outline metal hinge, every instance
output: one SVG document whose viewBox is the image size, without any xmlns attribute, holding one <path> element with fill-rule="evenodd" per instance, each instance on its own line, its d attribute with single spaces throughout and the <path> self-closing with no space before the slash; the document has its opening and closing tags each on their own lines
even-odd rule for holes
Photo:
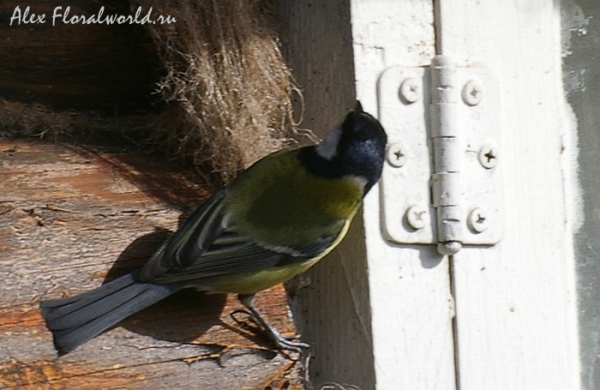
<svg viewBox="0 0 600 390">
<path fill-rule="evenodd" d="M 430 67 L 413 68 L 396 66 L 385 69 L 378 82 L 379 119 L 388 133 L 389 143 L 382 179 L 382 203 L 384 232 L 390 241 L 403 244 L 438 244 L 439 253 L 450 255 L 459 251 L 463 245 L 494 245 L 502 239 L 504 228 L 504 209 L 502 187 L 502 161 L 500 155 L 500 121 L 499 86 L 489 69 L 482 65 L 457 68 L 449 57 L 440 55 L 434 58 Z"/>
</svg>

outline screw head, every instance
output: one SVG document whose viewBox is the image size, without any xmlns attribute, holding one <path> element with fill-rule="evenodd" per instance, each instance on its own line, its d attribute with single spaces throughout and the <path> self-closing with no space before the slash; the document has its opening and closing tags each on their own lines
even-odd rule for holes
<svg viewBox="0 0 600 390">
<path fill-rule="evenodd" d="M 490 144 L 483 144 L 479 152 L 478 157 L 480 163 L 484 168 L 489 169 L 493 168 L 497 165 L 498 159 L 498 149 Z"/>
<path fill-rule="evenodd" d="M 488 227 L 489 223 L 487 213 L 483 208 L 475 207 L 469 214 L 467 219 L 467 223 L 471 231 L 477 234 L 484 232 Z"/>
<path fill-rule="evenodd" d="M 421 88 L 420 83 L 418 79 L 413 77 L 409 77 L 402 82 L 400 89 L 400 96 L 406 103 L 411 104 L 419 100 L 421 92 Z"/>
<path fill-rule="evenodd" d="M 406 147 L 402 141 L 398 141 L 392 143 L 388 145 L 387 152 L 387 160 L 390 165 L 397 168 L 404 166 L 408 160 L 408 155 L 407 157 L 408 152 Z"/>
<path fill-rule="evenodd" d="M 408 223 L 413 229 L 418 230 L 424 228 L 428 219 L 428 210 L 422 206 L 418 205 L 413 205 L 407 210 L 406 214 L 406 218 Z"/>
<path fill-rule="evenodd" d="M 478 105 L 481 101 L 483 97 L 483 91 L 481 86 L 479 82 L 475 80 L 469 80 L 465 85 L 462 91 L 462 96 L 463 100 L 466 104 L 470 106 L 474 106 Z"/>
</svg>

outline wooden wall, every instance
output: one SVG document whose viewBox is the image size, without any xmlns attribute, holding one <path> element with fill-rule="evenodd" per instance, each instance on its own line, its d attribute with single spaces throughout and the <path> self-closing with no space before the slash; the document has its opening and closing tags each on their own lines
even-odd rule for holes
<svg viewBox="0 0 600 390">
<path fill-rule="evenodd" d="M 212 296 L 191 292 L 180 293 L 136 315 L 69 354 L 58 359 L 38 307 L 40 300 L 76 295 L 142 265 L 189 213 L 211 194 L 200 176 L 163 156 L 147 153 L 118 132 L 110 134 L 112 122 L 160 109 L 159 96 L 152 93 L 163 72 L 153 44 L 143 25 L 51 24 L 51 16 L 56 6 L 70 6 L 71 15 L 96 13 L 103 4 L 107 13 L 130 14 L 129 1 L 74 1 L 67 4 L 35 0 L 27 3 L 9 1 L 0 3 L 0 99 L 4 99 L 0 113 L 1 126 L 7 127 L 5 113 L 20 118 L 19 126 L 31 126 L 47 109 L 30 111 L 28 106 L 41 104 L 51 110 L 65 112 L 75 123 L 79 113 L 89 121 L 98 120 L 101 134 L 65 134 L 53 139 L 50 127 L 45 139 L 0 139 L 0 337 L 0 388 L 123 388 L 298 389 L 304 387 L 301 372 L 305 361 L 296 355 L 278 352 L 258 333 L 244 313 L 233 314 L 243 308 L 234 296 Z M 295 334 L 283 285 L 258 295 L 257 304 L 275 326 L 289 336 Z M 30 14 L 46 14 L 46 23 L 10 23 L 18 6 L 23 17 L 27 6 Z"/>
</svg>

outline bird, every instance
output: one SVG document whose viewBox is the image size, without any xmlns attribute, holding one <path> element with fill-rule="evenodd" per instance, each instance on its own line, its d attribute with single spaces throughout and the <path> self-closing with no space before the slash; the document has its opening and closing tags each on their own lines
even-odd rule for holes
<svg viewBox="0 0 600 390">
<path fill-rule="evenodd" d="M 388 137 L 378 120 L 363 110 L 359 101 L 356 107 L 348 112 L 341 124 L 335 128 L 318 144 L 280 150 L 260 159 L 197 208 L 176 232 L 172 234 L 141 268 L 102 285 L 95 289 L 69 298 L 41 301 L 40 308 L 48 329 L 52 332 L 54 345 L 60 356 L 66 354 L 137 312 L 184 288 L 192 288 L 209 293 L 235 293 L 257 326 L 273 343 L 277 349 L 301 351 L 310 345 L 285 337 L 265 319 L 253 302 L 255 294 L 304 272 L 333 250 L 343 239 L 365 196 L 381 177 Z"/>
</svg>

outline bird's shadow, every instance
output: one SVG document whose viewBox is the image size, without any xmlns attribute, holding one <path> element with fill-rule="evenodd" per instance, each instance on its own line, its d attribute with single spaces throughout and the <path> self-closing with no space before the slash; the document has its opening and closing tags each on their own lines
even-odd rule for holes
<svg viewBox="0 0 600 390">
<path fill-rule="evenodd" d="M 220 317 L 226 302 L 226 294 L 210 295 L 191 289 L 184 289 L 149 307 L 129 317 L 118 324 L 132 332 L 159 340 L 184 343 L 192 341 L 203 334 L 214 325 L 221 324 Z M 107 274 L 104 284 L 134 270 L 141 268 L 152 255 L 172 233 L 165 229 L 156 229 L 155 232 L 142 236 L 133 241 L 121 254 Z"/>
<path fill-rule="evenodd" d="M 97 165 L 109 167 L 113 174 L 124 178 L 148 196 L 182 212 L 179 221 L 179 227 L 193 210 L 193 205 L 197 205 L 215 189 L 188 167 L 183 167 L 158 152 L 148 152 L 124 136 L 112 133 L 99 132 L 89 136 L 67 137 L 58 142 L 78 155 L 94 160 Z M 192 289 L 184 289 L 129 317 L 117 324 L 135 333 L 152 337 L 158 340 L 177 342 L 189 342 L 202 335 L 215 324 L 221 324 L 220 317 L 226 302 L 227 295 L 208 295 Z M 105 278 L 103 284 L 142 267 L 172 233 L 165 229 L 157 228 L 154 232 L 140 237 L 131 242 L 114 263 Z"/>
</svg>

